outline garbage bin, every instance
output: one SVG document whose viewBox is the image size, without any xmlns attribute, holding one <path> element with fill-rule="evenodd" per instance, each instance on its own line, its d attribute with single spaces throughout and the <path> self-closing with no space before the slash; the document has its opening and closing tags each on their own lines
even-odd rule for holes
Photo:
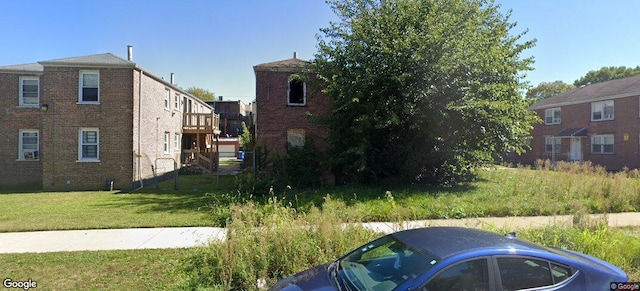
<svg viewBox="0 0 640 291">
<path fill-rule="evenodd" d="M 241 160 L 245 159 L 244 158 L 244 151 L 238 151 L 238 153 L 237 158 Z"/>
</svg>

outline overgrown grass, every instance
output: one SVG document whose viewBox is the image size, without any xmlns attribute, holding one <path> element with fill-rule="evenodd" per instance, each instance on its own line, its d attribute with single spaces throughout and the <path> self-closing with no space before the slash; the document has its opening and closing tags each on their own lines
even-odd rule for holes
<svg viewBox="0 0 640 291">
<path fill-rule="evenodd" d="M 41 254 L 22 254 L 0 255 L 0 269 L 5 271 L 3 275 L 14 280 L 36 280 L 42 289 L 63 290 L 104 290 L 154 289 L 167 290 L 260 290 L 273 284 L 280 279 L 311 267 L 329 262 L 379 235 L 357 226 L 342 227 L 342 222 L 359 222 L 362 218 L 344 212 L 344 203 L 327 198 L 322 209 L 313 208 L 306 213 L 300 213 L 281 200 L 271 199 L 267 205 L 261 206 L 249 203 L 232 207 L 232 221 L 229 227 L 230 233 L 227 241 L 205 247 L 184 249 L 82 252 L 65 252 Z M 602 222 L 581 220 L 578 224 L 570 226 L 559 225 L 536 229 L 517 230 L 520 238 L 548 246 L 568 248 L 599 257 L 621 267 L 629 275 L 632 282 L 640 280 L 640 227 L 630 228 L 607 228 Z M 514 229 L 490 229 L 500 233 L 510 232 Z"/>
<path fill-rule="evenodd" d="M 0 195 L 0 204 L 5 211 L 0 211 L 0 231 L 137 227 L 190 226 L 224 226 L 232 219 L 231 206 L 251 202 L 263 208 L 274 193 L 298 212 L 308 212 L 315 207 L 322 209 L 326 195 L 345 203 L 345 212 L 357 214 L 364 221 L 380 221 L 501 216 L 524 216 L 573 214 L 578 212 L 601 213 L 640 211 L 640 175 L 637 170 L 610 173 L 588 164 L 558 164 L 557 170 L 548 170 L 543 162 L 536 170 L 525 168 L 497 168 L 478 171 L 476 181 L 445 187 L 418 185 L 346 186 L 306 189 L 293 189 L 285 187 L 269 190 L 272 186 L 266 182 L 262 184 L 264 194 L 238 191 L 235 187 L 236 177 L 190 175 L 180 176 L 178 190 L 173 189 L 173 181 L 162 182 L 158 190 L 155 185 L 148 185 L 139 192 L 118 194 L 107 192 L 23 193 Z"/>
</svg>

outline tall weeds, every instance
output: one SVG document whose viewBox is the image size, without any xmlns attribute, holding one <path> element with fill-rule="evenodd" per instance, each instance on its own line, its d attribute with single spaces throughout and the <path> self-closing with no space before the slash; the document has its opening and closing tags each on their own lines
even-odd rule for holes
<svg viewBox="0 0 640 291">
<path fill-rule="evenodd" d="M 211 245 L 198 251 L 184 267 L 183 274 L 187 274 L 180 288 L 196 290 L 258 290 L 265 286 L 271 286 L 278 280 L 315 265 L 327 263 L 348 251 L 378 236 L 371 231 L 357 226 L 344 226 L 343 222 L 359 222 L 360 218 L 345 211 L 344 203 L 332 200 L 327 196 L 321 209 L 313 207 L 308 213 L 300 213 L 274 196 L 266 206 L 258 207 L 253 202 L 232 206 L 232 217 L 228 227 L 228 236 L 225 242 Z"/>
</svg>

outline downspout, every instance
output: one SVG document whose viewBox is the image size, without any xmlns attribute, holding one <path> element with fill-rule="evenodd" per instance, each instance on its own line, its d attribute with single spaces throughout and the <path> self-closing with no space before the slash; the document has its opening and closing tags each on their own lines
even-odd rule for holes
<svg viewBox="0 0 640 291">
<path fill-rule="evenodd" d="M 141 172 L 141 156 L 142 158 L 141 151 L 141 109 L 142 91 L 143 71 L 144 70 L 140 69 L 140 76 L 138 92 L 139 93 L 138 98 L 138 121 L 137 130 L 138 132 L 136 160 L 137 158 L 137 170 L 138 180 L 140 184 L 139 187 L 133 190 L 134 191 L 138 190 L 144 187 Z"/>
</svg>

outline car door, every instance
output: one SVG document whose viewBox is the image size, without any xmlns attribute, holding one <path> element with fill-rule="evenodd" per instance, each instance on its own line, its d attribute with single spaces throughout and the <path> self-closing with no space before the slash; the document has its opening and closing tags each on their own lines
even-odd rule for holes
<svg viewBox="0 0 640 291">
<path fill-rule="evenodd" d="M 417 290 L 426 291 L 454 290 L 467 291 L 489 291 L 494 290 L 492 280 L 493 282 L 490 265 L 490 261 L 488 257 L 476 258 L 456 262 L 445 268 L 433 276 Z"/>
<path fill-rule="evenodd" d="M 562 264 L 541 258 L 526 256 L 496 256 L 492 259 L 494 266 L 497 289 L 502 291 L 527 290 L 585 290 L 584 281 L 578 279 L 580 272 Z"/>
</svg>

